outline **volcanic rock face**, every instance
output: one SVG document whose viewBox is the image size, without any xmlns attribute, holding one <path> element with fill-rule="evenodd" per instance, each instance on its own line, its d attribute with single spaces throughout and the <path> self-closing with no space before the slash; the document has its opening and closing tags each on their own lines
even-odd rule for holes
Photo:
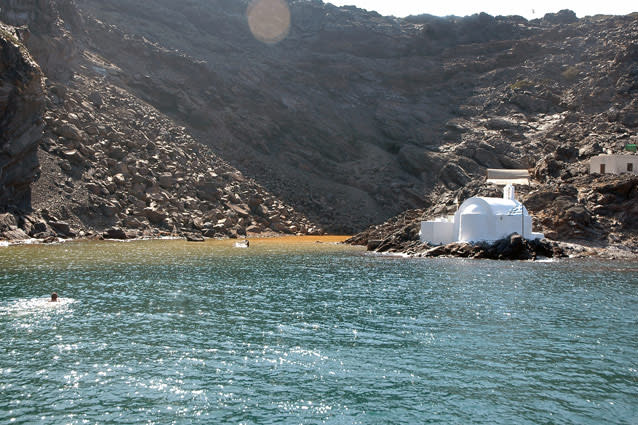
<svg viewBox="0 0 638 425">
<path fill-rule="evenodd" d="M 638 222 L 635 218 L 638 213 L 638 176 L 625 174 L 621 176 L 603 175 L 584 175 L 556 181 L 551 184 L 540 185 L 522 197 L 530 212 L 534 213 L 538 224 L 547 237 L 558 240 L 575 240 L 598 241 L 604 244 L 617 244 L 638 249 Z"/>
<path fill-rule="evenodd" d="M 118 86 L 119 68 L 87 50 L 77 55 L 81 42 L 70 35 L 69 29 L 78 26 L 79 18 L 72 2 L 42 0 L 35 2 L 11 2 L 2 8 L 3 17 L 17 24 L 28 23 L 29 27 L 18 30 L 43 64 L 48 78 L 44 92 L 37 66 L 20 55 L 16 37 L 3 37 L 2 66 L 3 111 L 2 132 L 3 201 L 29 203 L 32 197 L 33 211 L 16 210 L 1 217 L 0 238 L 17 240 L 33 237 L 49 240 L 79 236 L 113 238 L 152 237 L 163 235 L 183 235 L 195 240 L 205 237 L 234 237 L 259 234 L 318 234 L 321 229 L 192 138 L 187 129 L 175 123 L 154 108 Z M 33 184 L 39 156 L 43 177 Z"/>
<path fill-rule="evenodd" d="M 47 231 L 55 235 L 73 236 L 74 230 L 60 227 L 60 222 L 93 234 L 103 232 L 103 237 L 121 239 L 125 237 L 156 236 L 163 234 L 187 235 L 195 233 L 209 237 L 231 237 L 268 232 L 295 234 L 320 233 L 319 229 L 289 206 L 284 204 L 193 139 L 184 127 L 175 126 L 159 112 L 101 78 L 93 79 L 75 75 L 73 82 L 64 86 L 52 85 L 48 99 L 48 110 L 45 115 L 46 129 L 40 154 L 43 172 L 50 178 L 39 180 L 33 187 L 33 204 L 36 209 L 46 210 Z"/>
<path fill-rule="evenodd" d="M 29 50 L 48 78 L 67 80 L 72 76 L 73 61 L 77 52 L 77 48 L 74 44 L 71 34 L 72 27 L 79 31 L 81 30 L 81 18 L 72 0 L 5 0 L 0 10 L 0 20 L 11 25 L 21 28 L 21 32 L 24 36 L 24 43 Z M 64 15 L 64 20 L 60 17 Z"/>
<path fill-rule="evenodd" d="M 70 222 L 78 230 L 120 227 L 137 232 L 155 230 L 227 235 L 253 228 L 293 232 L 318 231 L 317 223 L 334 232 L 354 232 L 409 208 L 435 212 L 451 208 L 455 198 L 479 187 L 486 168 L 535 168 L 535 176 L 549 191 L 555 185 L 573 185 L 578 194 L 586 182 L 586 160 L 607 149 L 617 150 L 637 139 L 638 16 L 577 18 L 568 10 L 531 22 L 519 17 L 493 17 L 483 14 L 462 18 L 411 17 L 406 19 L 389 18 L 351 7 L 340 8 L 318 1 L 288 1 L 289 14 L 264 23 L 256 16 L 247 17 L 248 0 L 133 1 L 129 0 L 6 0 L 0 12 L 0 20 L 24 26 L 25 43 L 48 76 L 45 138 L 40 154 L 45 177 L 34 186 L 34 204 L 48 213 L 24 222 L 47 223 Z M 543 221 L 549 230 L 586 219 L 587 214 L 576 208 L 566 221 L 558 217 L 559 208 Z M 571 194 L 570 203 L 583 204 L 582 196 Z M 291 26 L 273 31 L 272 22 Z M 267 31 L 254 36 L 250 28 Z M 602 239 L 615 232 L 602 231 Z"/>
<path fill-rule="evenodd" d="M 350 7 L 338 8 L 320 1 L 290 1 L 291 25 L 287 37 L 277 44 L 266 45 L 251 35 L 246 16 L 247 2 L 154 0 L 152 6 L 127 0 L 77 1 L 89 21 L 88 32 L 96 51 L 123 70 L 121 79 L 132 91 L 168 115 L 188 124 L 196 136 L 248 175 L 335 231 L 353 231 L 409 208 L 424 208 L 424 197 L 439 184 L 454 191 L 484 173 L 486 167 L 534 167 L 537 160 L 566 142 L 575 145 L 596 132 L 602 148 L 617 148 L 620 134 L 635 134 L 634 44 L 638 33 L 637 16 L 578 19 L 568 10 L 536 21 L 482 14 L 464 18 L 437 18 L 429 16 L 394 19 Z"/>
<path fill-rule="evenodd" d="M 18 39 L 14 28 L 0 24 L 0 212 L 11 210 L 27 210 L 30 206 L 31 185 L 37 178 L 39 167 L 37 155 L 37 147 L 42 135 L 42 116 L 44 104 L 44 93 L 40 69 L 28 54 Z"/>
</svg>

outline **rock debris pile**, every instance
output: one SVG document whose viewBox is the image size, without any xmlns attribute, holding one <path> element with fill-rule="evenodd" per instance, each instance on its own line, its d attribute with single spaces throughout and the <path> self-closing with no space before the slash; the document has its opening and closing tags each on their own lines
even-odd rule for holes
<svg viewBox="0 0 638 425">
<path fill-rule="evenodd" d="M 38 180 L 33 186 L 32 194 L 33 214 L 4 213 L 0 226 L 0 237 L 13 240 L 35 238 L 50 240 L 60 237 L 98 237 L 121 239 L 140 237 L 177 236 L 220 238 L 274 234 L 321 234 L 321 229 L 212 153 L 210 149 L 196 142 L 183 127 L 178 127 L 153 108 L 104 81 L 76 75 L 67 85 L 52 84 L 48 89 L 47 110 L 43 117 L 45 129 L 39 154 L 41 171 L 46 177 Z"/>
</svg>

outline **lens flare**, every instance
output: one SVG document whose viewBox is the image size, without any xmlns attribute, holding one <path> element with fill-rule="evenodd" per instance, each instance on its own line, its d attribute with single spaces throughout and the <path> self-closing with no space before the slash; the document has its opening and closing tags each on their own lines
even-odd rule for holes
<svg viewBox="0 0 638 425">
<path fill-rule="evenodd" d="M 249 6 L 246 13 L 249 26 L 252 33 L 256 39 L 268 44 L 275 44 L 286 38 L 290 30 L 291 18 L 290 10 L 287 4 L 284 0 L 253 0 Z"/>
</svg>

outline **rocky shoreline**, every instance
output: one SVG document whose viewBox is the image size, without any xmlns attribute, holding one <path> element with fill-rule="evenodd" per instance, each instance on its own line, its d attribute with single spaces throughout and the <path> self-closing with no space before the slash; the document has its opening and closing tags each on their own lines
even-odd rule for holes
<svg viewBox="0 0 638 425">
<path fill-rule="evenodd" d="M 397 243 L 390 238 L 385 240 L 369 240 L 366 246 L 367 250 L 374 253 L 421 258 L 429 258 L 442 257 L 499 260 L 522 260 L 533 261 L 545 259 L 586 258 L 593 257 L 614 260 L 627 260 L 638 261 L 638 252 L 616 247 L 601 247 L 589 246 L 576 243 L 559 242 L 547 239 L 537 240 L 527 240 L 515 233 L 504 239 L 491 243 L 480 243 L 476 244 L 460 242 L 437 246 L 433 246 L 419 241 L 406 241 Z M 344 242 L 349 244 L 358 245 L 355 239 L 351 239 Z"/>
<path fill-rule="evenodd" d="M 210 232 L 194 229 L 190 231 L 174 228 L 172 232 L 165 227 L 159 228 L 148 226 L 144 229 L 124 228 L 116 226 L 98 230 L 84 228 L 77 230 L 67 223 L 50 214 L 46 209 L 29 214 L 15 215 L 11 213 L 0 213 L 0 241 L 8 245 L 33 244 L 45 244 L 73 240 L 127 240 L 176 239 L 183 239 L 194 242 L 202 242 L 209 239 L 259 238 L 298 235 L 325 235 L 320 230 L 312 233 L 293 233 L 287 228 L 283 231 L 276 231 L 272 229 L 248 228 L 248 231 L 232 232 L 228 233 L 226 228 L 221 226 Z"/>
<path fill-rule="evenodd" d="M 472 196 L 499 196 L 501 189 L 478 179 L 457 190 L 442 190 L 429 197 L 430 208 L 407 211 L 379 225 L 372 226 L 349 239 L 346 243 L 365 246 L 369 251 L 421 257 L 447 256 L 469 258 L 514 259 L 533 259 L 537 257 L 561 258 L 566 257 L 597 257 L 613 259 L 638 259 L 638 222 L 635 218 L 638 207 L 638 175 L 598 175 L 569 165 L 550 156 L 540 163 L 533 173 L 535 177 L 530 186 L 521 186 L 518 191 L 520 199 L 532 215 L 534 229 L 544 233 L 547 238 L 540 241 L 525 241 L 516 234 L 490 245 L 480 244 L 455 243 L 436 247 L 421 243 L 419 239 L 420 222 L 454 213 L 461 202 Z M 547 175 L 548 162 L 564 174 L 553 177 Z"/>
<path fill-rule="evenodd" d="M 527 260 L 534 261 L 544 259 L 584 258 L 593 257 L 616 260 L 638 260 L 638 253 L 616 247 L 595 247 L 572 243 L 554 241 L 546 239 L 529 241 L 524 239 L 519 234 L 514 234 L 493 243 L 483 243 L 475 244 L 458 242 L 439 246 L 434 246 L 416 241 L 393 245 L 391 241 L 385 240 L 375 240 L 369 241 L 366 247 L 368 251 L 387 254 L 421 258 L 447 257 L 500 260 Z"/>
<path fill-rule="evenodd" d="M 526 240 L 518 234 L 514 233 L 506 238 L 492 243 L 481 243 L 477 244 L 465 243 L 452 243 L 438 246 L 434 246 L 417 241 L 395 244 L 390 240 L 376 240 L 368 241 L 367 248 L 370 251 L 392 253 L 399 253 L 415 257 L 453 257 L 483 259 L 514 260 L 534 260 L 538 258 L 559 258 L 568 256 L 558 243 L 546 240 Z"/>
<path fill-rule="evenodd" d="M 210 239 L 229 239 L 266 238 L 296 235 L 326 235 L 322 232 L 306 233 L 293 233 L 289 231 L 280 231 L 259 228 L 254 231 L 243 232 L 237 233 L 233 232 L 229 234 L 216 231 L 204 236 L 201 231 L 178 231 L 175 227 L 172 232 L 165 228 L 148 227 L 144 229 L 124 228 L 116 226 L 100 230 L 84 228 L 78 231 L 67 223 L 50 214 L 46 209 L 28 214 L 0 213 L 0 243 L 4 246 L 31 244 L 48 244 L 75 241 L 86 241 L 109 240 L 126 241 L 172 239 L 180 239 L 192 242 L 203 242 Z"/>
<path fill-rule="evenodd" d="M 210 240 L 233 240 L 233 238 L 224 237 L 216 238 L 206 238 L 197 234 L 188 234 L 180 236 L 172 235 L 168 233 L 160 233 L 156 235 L 146 236 L 138 236 L 126 231 L 119 229 L 111 229 L 101 234 L 92 234 L 80 236 L 70 237 L 50 236 L 45 238 L 11 239 L 0 239 L 0 247 L 5 247 L 29 245 L 47 245 L 76 242 L 89 242 L 102 241 L 125 242 L 151 241 L 170 240 L 180 240 L 195 243 L 201 243 Z M 263 239 L 290 236 L 285 234 L 271 232 L 246 236 L 242 239 Z"/>
</svg>

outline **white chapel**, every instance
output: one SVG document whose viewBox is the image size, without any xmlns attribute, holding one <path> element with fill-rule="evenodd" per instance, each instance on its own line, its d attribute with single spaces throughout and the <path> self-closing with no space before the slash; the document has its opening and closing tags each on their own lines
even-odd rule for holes
<svg viewBox="0 0 638 425">
<path fill-rule="evenodd" d="M 545 235 L 532 231 L 532 219 L 524 205 L 515 199 L 515 191 L 513 185 L 509 184 L 504 187 L 504 194 L 502 198 L 479 197 L 472 197 L 463 202 L 455 214 L 446 218 L 421 222 L 420 240 L 435 245 L 457 242 L 493 242 L 506 237 L 513 233 L 518 233 L 528 240 L 537 239 L 542 239 Z"/>
</svg>

